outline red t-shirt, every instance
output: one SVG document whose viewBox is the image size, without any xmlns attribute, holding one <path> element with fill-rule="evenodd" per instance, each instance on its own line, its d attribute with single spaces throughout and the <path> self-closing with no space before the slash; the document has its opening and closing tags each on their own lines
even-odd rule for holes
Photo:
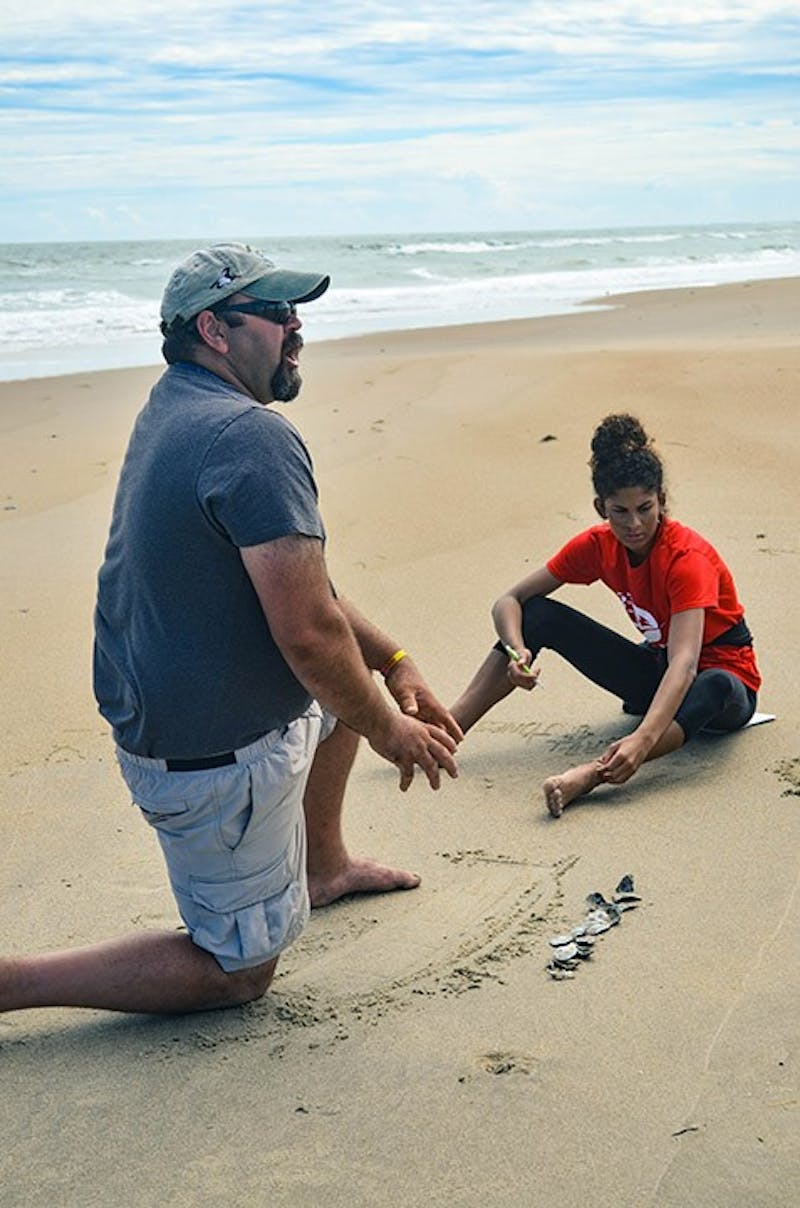
<svg viewBox="0 0 800 1208">
<path fill-rule="evenodd" d="M 663 521 L 649 555 L 639 566 L 631 566 L 625 547 L 616 538 L 607 524 L 595 525 L 571 539 L 546 565 L 552 575 L 564 583 L 589 584 L 599 579 L 618 595 L 633 623 L 649 643 L 664 648 L 667 644 L 671 617 L 676 613 L 697 608 L 705 609 L 705 622 L 699 669 L 719 667 L 730 671 L 756 692 L 761 682 L 752 647 L 710 646 L 711 642 L 743 618 L 744 610 L 738 599 L 731 572 L 712 545 L 696 532 L 668 517 Z"/>
</svg>

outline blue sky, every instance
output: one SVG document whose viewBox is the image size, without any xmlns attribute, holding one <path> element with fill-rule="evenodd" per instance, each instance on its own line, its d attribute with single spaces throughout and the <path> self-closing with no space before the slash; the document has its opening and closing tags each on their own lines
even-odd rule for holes
<svg viewBox="0 0 800 1208">
<path fill-rule="evenodd" d="M 405 0 L 325 0 L 301 5 L 259 0 L 29 0 L 0 14 L 0 241 L 196 236 L 222 231 L 273 231 L 276 235 L 646 225 L 656 223 L 798 219 L 800 212 L 800 0 L 659 0 Z"/>
</svg>

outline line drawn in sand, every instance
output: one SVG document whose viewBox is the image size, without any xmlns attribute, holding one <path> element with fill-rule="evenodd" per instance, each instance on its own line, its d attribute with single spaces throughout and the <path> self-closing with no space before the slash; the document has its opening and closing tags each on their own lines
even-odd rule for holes
<svg viewBox="0 0 800 1208">
<path fill-rule="evenodd" d="M 441 852 L 440 856 L 459 869 L 452 881 L 411 900 L 402 895 L 403 912 L 414 909 L 413 943 L 409 942 L 409 927 L 392 914 L 390 900 L 382 904 L 381 924 L 333 943 L 328 951 L 309 962 L 304 937 L 294 947 L 296 969 L 287 970 L 286 980 L 297 978 L 304 986 L 297 994 L 287 988 L 282 997 L 282 1012 L 299 1024 L 309 1016 L 334 1020 L 348 1017 L 373 1023 L 391 1011 L 404 1008 L 420 997 L 459 994 L 479 989 L 486 981 L 500 981 L 512 961 L 535 953 L 547 928 L 563 907 L 562 879 L 579 857 L 570 855 L 548 866 L 481 849 Z M 360 908 L 353 900 L 338 905 L 337 917 Z M 491 878 L 486 877 L 486 864 L 494 869 Z"/>
</svg>

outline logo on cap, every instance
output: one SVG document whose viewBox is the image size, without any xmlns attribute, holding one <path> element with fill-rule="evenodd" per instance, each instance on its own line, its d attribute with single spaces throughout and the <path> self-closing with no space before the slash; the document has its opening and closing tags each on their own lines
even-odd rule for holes
<svg viewBox="0 0 800 1208">
<path fill-rule="evenodd" d="M 222 271 L 216 280 L 213 284 L 212 288 L 222 289 L 231 284 L 233 284 L 236 278 L 237 274 L 232 274 L 230 268 L 226 267 Z"/>
</svg>

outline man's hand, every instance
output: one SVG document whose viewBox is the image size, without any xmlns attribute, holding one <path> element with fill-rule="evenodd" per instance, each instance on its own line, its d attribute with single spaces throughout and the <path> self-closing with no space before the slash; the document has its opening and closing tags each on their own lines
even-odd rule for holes
<svg viewBox="0 0 800 1208">
<path fill-rule="evenodd" d="M 430 689 L 410 656 L 406 656 L 393 667 L 386 678 L 386 686 L 398 705 L 402 713 L 444 730 L 457 743 L 463 740 L 463 732 L 451 714 L 439 701 Z"/>
<path fill-rule="evenodd" d="M 440 769 L 444 769 L 451 778 L 457 778 L 457 767 L 453 754 L 456 748 L 456 741 L 444 729 L 389 710 L 387 714 L 387 724 L 372 731 L 368 736 L 368 741 L 377 754 L 395 764 L 400 770 L 400 789 L 405 792 L 413 781 L 415 765 L 422 769 L 434 791 L 440 787 Z"/>
</svg>

